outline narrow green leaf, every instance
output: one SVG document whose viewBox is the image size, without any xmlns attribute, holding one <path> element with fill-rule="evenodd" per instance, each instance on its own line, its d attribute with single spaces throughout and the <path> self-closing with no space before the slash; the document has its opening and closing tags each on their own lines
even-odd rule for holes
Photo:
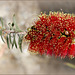
<svg viewBox="0 0 75 75">
<path fill-rule="evenodd" d="M 0 30 L 0 35 L 2 35 L 2 30 Z"/>
<path fill-rule="evenodd" d="M 13 36 L 14 40 L 13 38 L 12 49 L 14 46 L 14 44 L 17 49 L 17 44 L 15 38 L 15 33 Z"/>
<path fill-rule="evenodd" d="M 20 42 L 19 46 L 21 53 L 22 51 L 22 46 Z"/>
<path fill-rule="evenodd" d="M 15 39 L 15 35 L 14 38 L 14 43 L 16 48 L 17 48 L 17 44 Z"/>
<path fill-rule="evenodd" d="M 4 25 L 3 24 L 3 19 L 1 17 L 1 21 L 2 27 L 2 29 Z"/>
<path fill-rule="evenodd" d="M 15 35 L 13 33 L 13 38 L 12 49 L 14 47 L 15 41 Z"/>
<path fill-rule="evenodd" d="M 21 52 L 22 52 L 22 44 L 23 36 L 20 36 L 19 34 L 18 44 Z"/>
<path fill-rule="evenodd" d="M 10 32 L 9 37 L 10 42 L 12 45 L 11 38 L 11 34 Z"/>
<path fill-rule="evenodd" d="M 13 49 L 14 43 L 14 34 L 13 37 L 12 47 Z"/>
<path fill-rule="evenodd" d="M 8 48 L 10 49 L 9 43 L 9 39 L 8 34 L 6 38 Z"/>
<path fill-rule="evenodd" d="M 67 66 L 72 68 L 75 69 L 75 65 L 67 62 L 63 64 L 67 65 Z"/>
<path fill-rule="evenodd" d="M 18 44 L 21 52 L 22 52 L 21 41 L 20 34 L 19 37 Z"/>
<path fill-rule="evenodd" d="M 12 48 L 14 47 L 14 41 L 13 39 Z"/>
<path fill-rule="evenodd" d="M 15 46 L 17 49 L 17 45 L 15 41 Z"/>
<path fill-rule="evenodd" d="M 4 43 L 6 42 L 4 40 L 1 34 L 1 38 Z"/>
</svg>

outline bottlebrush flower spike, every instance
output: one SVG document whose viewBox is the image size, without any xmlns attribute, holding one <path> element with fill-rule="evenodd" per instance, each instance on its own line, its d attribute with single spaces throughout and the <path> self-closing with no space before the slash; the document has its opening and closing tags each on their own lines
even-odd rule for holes
<svg viewBox="0 0 75 75">
<path fill-rule="evenodd" d="M 30 44 L 28 49 L 30 50 L 28 51 L 32 51 L 36 53 L 37 53 L 37 52 L 41 54 L 53 55 L 58 56 L 64 58 L 66 57 L 64 56 L 69 56 L 67 57 L 71 58 L 75 57 L 75 16 L 71 15 L 72 14 L 68 14 L 61 12 L 50 12 L 49 15 L 44 14 L 46 13 L 40 15 L 39 18 L 35 23 L 36 24 L 32 26 L 31 29 L 25 37 L 27 40 L 30 40 Z"/>
</svg>

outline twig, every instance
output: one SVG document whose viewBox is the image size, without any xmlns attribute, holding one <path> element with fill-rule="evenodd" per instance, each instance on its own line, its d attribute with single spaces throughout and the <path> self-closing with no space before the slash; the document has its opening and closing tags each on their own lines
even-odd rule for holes
<svg viewBox="0 0 75 75">
<path fill-rule="evenodd" d="M 21 34 L 25 34 L 26 36 L 27 32 L 23 31 L 25 32 L 18 32 L 11 30 L 3 30 L 2 33 L 6 34 L 4 33 L 8 34 L 12 33 Z"/>
</svg>

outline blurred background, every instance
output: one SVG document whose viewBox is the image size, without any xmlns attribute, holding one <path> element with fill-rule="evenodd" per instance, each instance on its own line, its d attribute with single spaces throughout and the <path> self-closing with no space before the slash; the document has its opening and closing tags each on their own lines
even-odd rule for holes
<svg viewBox="0 0 75 75">
<path fill-rule="evenodd" d="M 23 53 L 21 53 L 19 49 L 14 48 L 9 50 L 7 47 L 6 43 L 3 43 L 0 37 L 0 74 L 43 74 L 58 75 L 58 74 L 61 75 L 75 75 L 75 57 L 74 59 L 64 58 L 66 59 L 56 58 L 54 56 L 50 57 L 52 56 L 47 56 L 43 55 L 43 56 L 38 55 L 28 52 L 27 50 L 29 43 L 29 42 L 24 41 L 23 44 Z M 49 11 L 62 11 L 68 13 L 74 13 L 75 15 L 75 0 L 0 0 L 0 17 L 2 17 L 5 25 L 7 28 L 7 24 L 12 21 L 13 14 L 17 15 L 16 16 L 16 19 L 17 23 L 22 30 L 27 30 L 27 28 L 31 27 L 34 23 L 34 21 L 38 19 L 38 15 L 40 15 L 40 12 L 47 12 L 45 13 L 49 14 Z"/>
</svg>

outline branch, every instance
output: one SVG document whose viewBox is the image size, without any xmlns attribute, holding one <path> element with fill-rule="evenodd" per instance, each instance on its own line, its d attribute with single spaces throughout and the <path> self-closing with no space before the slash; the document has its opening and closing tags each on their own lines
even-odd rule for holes
<svg viewBox="0 0 75 75">
<path fill-rule="evenodd" d="M 4 33 L 8 34 L 13 33 L 18 34 L 22 34 L 26 35 L 28 33 L 24 31 L 25 32 L 19 32 L 11 30 L 3 30 L 2 33 L 6 34 Z"/>
<path fill-rule="evenodd" d="M 18 46 L 22 53 L 22 40 L 24 39 L 24 35 L 28 34 L 27 33 L 26 31 L 20 32 L 21 31 L 11 30 L 2 30 L 1 37 L 4 43 L 5 43 L 3 35 L 5 36 L 6 42 L 9 49 L 10 49 L 10 47 L 11 45 L 13 49 L 14 45 L 17 49 Z M 16 35 L 18 35 L 18 39 L 17 37 L 18 40 L 18 44 L 17 42 L 15 37 L 16 37 Z"/>
</svg>

